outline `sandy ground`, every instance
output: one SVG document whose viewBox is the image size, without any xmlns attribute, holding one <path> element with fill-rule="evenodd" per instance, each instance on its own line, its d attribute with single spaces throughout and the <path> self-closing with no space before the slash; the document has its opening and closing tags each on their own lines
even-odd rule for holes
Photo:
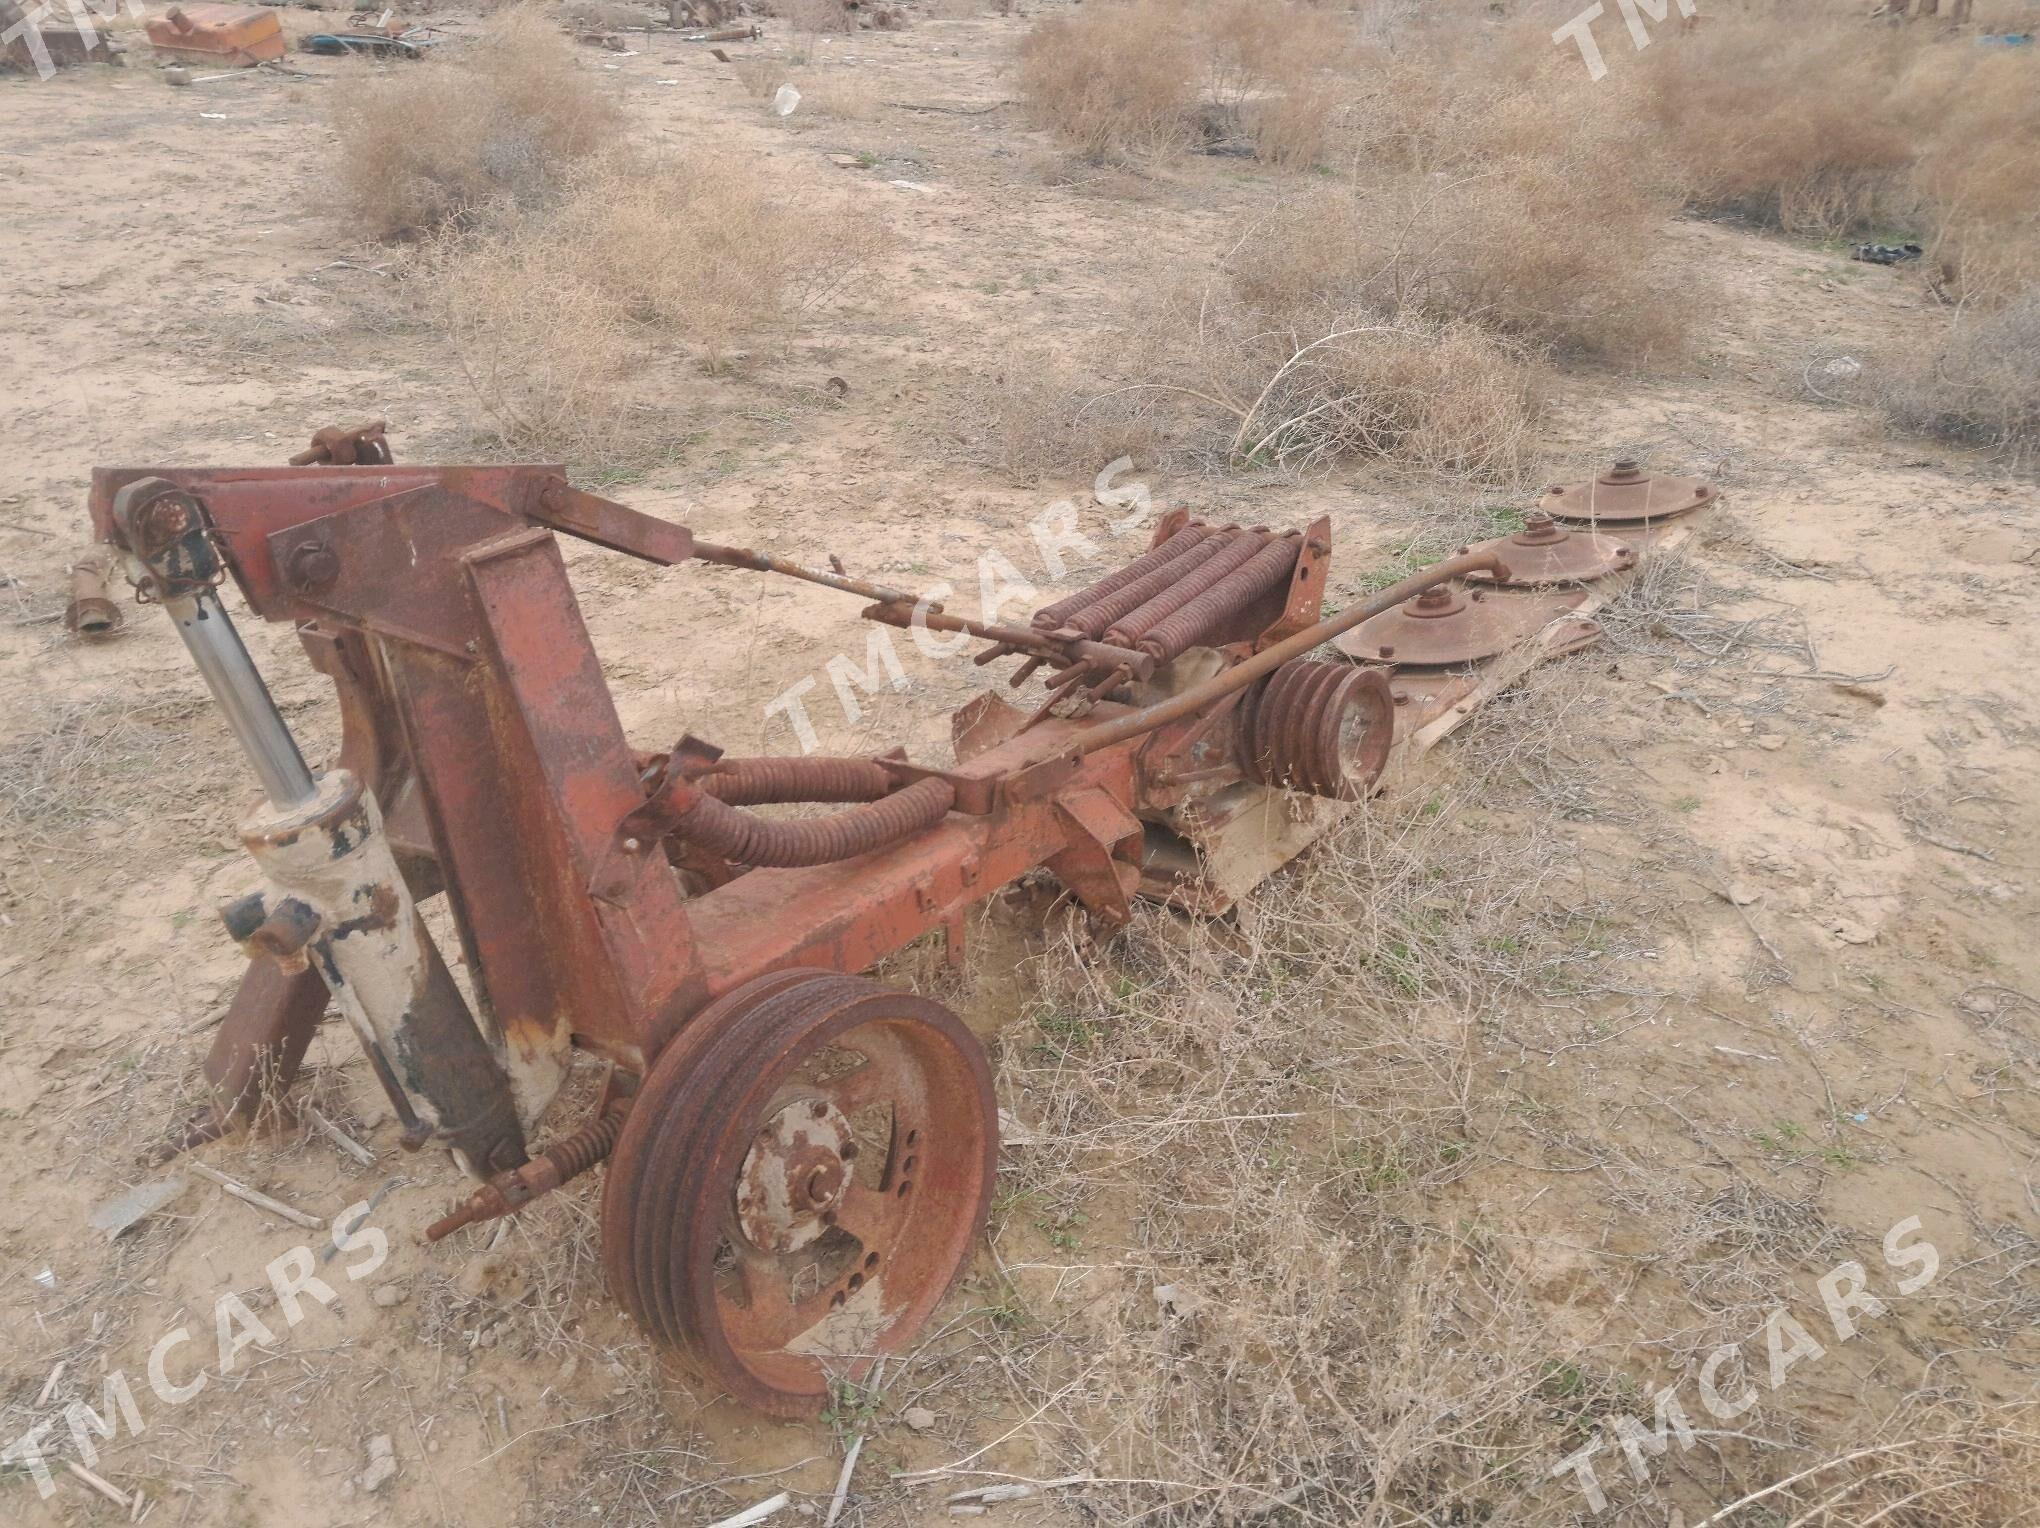
<svg viewBox="0 0 2040 1528">
<path fill-rule="evenodd" d="M 245 79 L 173 92 L 145 62 L 0 85 L 0 215 L 9 231 L 0 393 L 9 468 L 0 489 L 0 674 L 8 812 L 0 855 L 0 1435 L 9 1440 L 122 1370 L 133 1377 L 147 1430 L 99 1446 L 98 1472 L 173 1524 L 709 1522 L 783 1488 L 825 1505 L 845 1431 L 870 1431 L 852 1510 L 869 1522 L 932 1520 L 950 1483 L 887 1487 L 888 1473 L 949 1464 L 1060 1474 L 1018 1387 L 965 1352 L 903 1375 L 872 1414 L 812 1426 L 766 1423 L 679 1384 L 602 1294 L 589 1193 L 563 1194 L 492 1243 L 488 1227 L 429 1248 L 418 1233 L 458 1192 L 451 1168 L 395 1151 L 396 1127 L 345 1035 L 321 1035 L 308 1094 L 378 1156 L 365 1168 L 304 1127 L 208 1149 L 202 1159 L 324 1218 L 373 1195 L 388 1255 L 348 1251 L 319 1266 L 339 1297 L 287 1326 L 263 1269 L 296 1246 L 327 1243 L 198 1182 L 117 1242 L 87 1224 L 94 1205 L 152 1175 L 135 1157 L 175 1115 L 240 963 L 211 909 L 250 880 L 230 827 L 253 793 L 166 622 L 137 609 L 116 639 L 86 646 L 52 620 L 85 531 L 84 484 L 93 464 L 278 462 L 319 424 L 387 417 L 401 460 L 458 460 L 478 421 L 456 367 L 429 339 L 364 329 L 351 298 L 386 276 L 326 213 L 327 103 L 364 64 L 292 60 L 308 80 Z M 1549 471 L 1559 481 L 1625 448 L 1722 483 L 1728 511 L 1697 558 L 1711 617 L 1572 661 L 1593 726 L 1567 766 L 1598 802 L 1565 825 L 1584 878 L 1633 893 L 1648 928 L 1639 991 L 1477 1041 L 1480 1085 L 1524 1105 L 1452 1195 L 1459 1211 L 1522 1243 L 1532 1294 L 1649 1388 L 1695 1319 L 1654 1257 L 1668 1209 L 1740 1183 L 1790 1206 L 1806 1232 L 1775 1261 L 1784 1299 L 1844 1257 L 1878 1260 L 1887 1227 L 1917 1215 L 1945 1270 L 1927 1294 L 1801 1374 L 1775 1403 L 1812 1437 L 1845 1439 L 1923 1383 L 1994 1401 L 2029 1395 L 2034 1362 L 2037 1003 L 2032 775 L 2040 710 L 2032 640 L 2040 507 L 2031 484 L 1807 394 L 1806 357 L 1928 337 L 1936 320 L 1917 281 L 1809 247 L 1695 223 L 1668 232 L 1725 282 L 1694 363 L 1667 379 L 1569 374 L 1552 413 Z M 793 345 L 730 382 L 671 466 L 608 491 L 712 536 L 813 558 L 837 551 L 868 577 L 969 587 L 987 548 L 1037 569 L 1025 522 L 1053 499 L 1085 492 L 1097 462 L 1025 487 L 959 462 L 942 426 L 949 391 L 1043 342 L 1083 345 L 1155 252 L 1193 254 L 1280 187 L 1225 163 L 1191 162 L 1133 195 L 1053 183 L 1054 154 L 1014 113 L 1007 57 L 1023 21 L 971 16 L 833 42 L 814 69 L 834 107 L 776 122 L 701 49 L 653 39 L 628 58 L 587 50 L 650 141 L 718 140 L 869 199 L 900 235 L 895 264 Z M 913 684 L 844 715 L 822 665 L 864 644 L 851 601 L 738 576 L 640 568 L 578 548 L 569 554 L 629 730 L 648 747 L 694 727 L 737 749 L 795 746 L 764 705 L 808 675 L 813 725 L 832 750 L 895 741 L 935 754 L 975 672 L 901 649 Z M 1250 484 L 1147 475 L 1159 498 L 1282 525 L 1333 516 L 1343 588 L 1408 535 L 1414 511 L 1386 478 Z M 1044 1322 L 1073 1319 L 1114 1280 L 1114 1221 L 1095 1215 L 1077 1260 L 1023 1216 L 996 1222 L 994 1245 Z M 284 709 L 316 746 L 335 725 L 286 631 L 249 631 Z M 70 1478 L 46 1502 L 20 1470 L 0 1478 L 0 1515 L 20 1523 L 112 1521 L 124 1514 Z M 1019 1013 L 1012 971 L 986 956 L 954 997 L 988 1035 Z M 152 1345 L 184 1325 L 171 1379 L 211 1370 L 206 1390 L 172 1408 L 141 1388 Z M 214 1310 L 227 1290 L 275 1332 L 221 1372 Z M 1018 1523 L 1081 1515 L 1081 1495 L 996 1509 Z M 390 1439 L 397 1475 L 372 1493 L 360 1482 L 377 1435 Z M 917 1435 L 900 1414 L 938 1389 L 936 1428 Z M 1525 784 L 1522 814 L 1563 810 L 1565 793 Z M 963 1314 L 984 1301 L 984 1262 L 951 1302 Z M 829 375 L 851 385 L 841 408 L 814 401 Z"/>
</svg>

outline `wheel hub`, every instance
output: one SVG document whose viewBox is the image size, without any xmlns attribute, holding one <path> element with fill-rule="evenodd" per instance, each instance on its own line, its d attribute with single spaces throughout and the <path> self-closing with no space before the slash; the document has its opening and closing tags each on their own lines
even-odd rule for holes
<svg viewBox="0 0 2040 1528">
<path fill-rule="evenodd" d="M 736 1185 L 736 1218 L 745 1238 L 762 1251 L 782 1254 L 796 1251 L 817 1241 L 832 1223 L 851 1180 L 850 1162 L 857 1150 L 850 1121 L 832 1104 L 820 1098 L 801 1098 L 781 1108 L 765 1122 L 746 1155 Z"/>
</svg>

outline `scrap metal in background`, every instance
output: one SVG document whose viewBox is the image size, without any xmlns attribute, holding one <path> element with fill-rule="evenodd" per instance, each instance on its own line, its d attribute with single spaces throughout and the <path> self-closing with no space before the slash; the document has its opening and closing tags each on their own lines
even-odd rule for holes
<svg viewBox="0 0 2040 1528">
<path fill-rule="evenodd" d="M 283 58 L 286 49 L 280 21 L 275 11 L 259 6 L 196 3 L 171 6 L 160 15 L 145 20 L 145 31 L 156 53 L 163 57 L 248 66 Z"/>
<path fill-rule="evenodd" d="M 982 1044 L 949 1009 L 861 974 L 933 930 L 960 960 L 968 911 L 1019 879 L 1046 874 L 1103 925 L 1126 923 L 1138 897 L 1221 913 L 1531 661 L 1594 639 L 1592 578 L 1631 569 L 1671 518 L 1713 499 L 1698 480 L 1644 478 L 1634 463 L 1552 495 L 1563 507 L 1322 618 L 1332 545 L 1329 519 L 1288 533 L 1165 515 L 1146 554 L 1020 626 L 970 620 L 899 589 L 729 546 L 571 486 L 557 466 L 398 466 L 379 423 L 320 433 L 292 467 L 96 470 L 90 502 L 96 533 L 120 552 L 142 599 L 166 607 L 269 798 L 241 829 L 262 881 L 223 915 L 252 962 L 204 1068 L 214 1104 L 175 1144 L 214 1138 L 288 1087 L 329 1004 L 357 1034 L 411 1146 L 443 1142 L 481 1185 L 429 1234 L 515 1211 L 603 1161 L 602 1250 L 611 1290 L 646 1329 L 742 1403 L 779 1415 L 808 1414 L 914 1335 L 968 1260 L 993 1190 L 999 1114 Z M 692 733 L 649 753 L 626 738 L 561 558 L 561 534 L 663 565 L 700 563 L 804 580 L 867 600 L 865 619 L 981 639 L 980 663 L 1017 659 L 1010 685 L 1042 684 L 1031 710 L 986 692 L 951 716 L 954 764 L 917 764 L 898 749 L 868 757 L 737 758 Z M 343 725 L 337 761 L 317 772 L 302 758 L 217 593 L 230 576 L 257 617 L 293 625 L 312 663 L 335 683 Z M 610 1063 L 592 1113 L 533 1156 L 530 1145 L 579 1048 Z M 475 1002 L 471 1010 L 417 908 L 445 895 Z M 788 818 L 758 807 L 826 803 L 836 811 Z M 1619 521 L 1619 542 L 1559 521 Z"/>
<path fill-rule="evenodd" d="M 74 634 L 88 638 L 99 638 L 109 635 L 123 623 L 122 611 L 108 598 L 105 566 L 100 557 L 96 555 L 74 564 L 70 570 L 71 596 L 64 613 L 64 625 Z"/>
<path fill-rule="evenodd" d="M 6 38 L 0 42 L 0 69 L 46 76 L 58 69 L 98 62 L 118 66 L 124 64 L 125 44 L 110 33 L 91 24 L 92 17 L 75 10 L 71 24 L 54 24 L 50 19 L 54 11 L 35 0 L 0 0 L 0 31 Z"/>
</svg>

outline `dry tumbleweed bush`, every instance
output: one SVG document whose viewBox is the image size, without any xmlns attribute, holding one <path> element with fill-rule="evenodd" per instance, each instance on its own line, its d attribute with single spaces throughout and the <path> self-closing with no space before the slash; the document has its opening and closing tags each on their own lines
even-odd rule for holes
<svg viewBox="0 0 2040 1528">
<path fill-rule="evenodd" d="M 557 196 L 572 168 L 622 135 L 622 114 L 577 62 L 572 45 L 550 18 L 523 6 L 492 17 L 476 40 L 420 63 L 404 65 L 346 90 L 337 112 L 340 186 L 348 208 L 376 238 L 418 237 L 506 202 L 535 207 Z"/>
<path fill-rule="evenodd" d="M 1289 167 L 1308 167 L 1322 155 L 1346 89 L 1341 70 L 1354 45 L 1350 25 L 1331 13 L 1284 0 L 1116 0 L 1039 23 L 1022 45 L 1019 82 L 1034 119 L 1079 153 L 1098 160 L 1146 159 L 1199 147 L 1215 152 L 1242 152 Z"/>
<path fill-rule="evenodd" d="M 1095 158 L 1138 157 L 1180 150 L 1191 142 L 1190 111 L 1196 100 L 1196 50 L 1180 25 L 1181 11 L 1161 0 L 1137 0 L 1133 3 L 1100 5 L 1041 22 L 1022 45 L 1020 61 L 1020 85 L 1035 118 L 1079 152 Z"/>
<path fill-rule="evenodd" d="M 785 332 L 861 274 L 886 245 L 886 235 L 863 209 L 817 197 L 786 198 L 760 183 L 751 165 L 704 156 L 656 161 L 611 157 L 581 171 L 555 206 L 487 223 L 444 240 L 432 252 L 423 279 L 430 309 L 445 326 L 507 445 L 519 450 L 617 462 L 670 438 L 673 419 L 656 367 L 692 351 L 709 372 L 726 368 L 735 347 Z"/>
<path fill-rule="evenodd" d="M 1937 355 L 1901 357 L 1885 389 L 1885 407 L 1895 422 L 1906 428 L 2000 450 L 2017 462 L 2029 462 L 2040 453 L 2040 286 L 1996 312 L 1959 315 Z"/>
<path fill-rule="evenodd" d="M 1640 60 L 1643 121 L 1694 205 L 1748 216 L 1795 231 L 1831 235 L 1906 232 L 1925 242 L 1945 281 L 1968 302 L 1998 306 L 2040 280 L 2040 99 L 2028 60 L 1943 46 L 1932 28 L 1878 29 L 1783 14 L 1724 16 Z"/>
</svg>

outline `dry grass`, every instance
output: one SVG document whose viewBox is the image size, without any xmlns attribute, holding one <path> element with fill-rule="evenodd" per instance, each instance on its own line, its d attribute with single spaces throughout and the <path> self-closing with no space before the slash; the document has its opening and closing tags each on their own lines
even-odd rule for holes
<svg viewBox="0 0 2040 1528">
<path fill-rule="evenodd" d="M 1885 388 L 1885 407 L 1895 423 L 1912 430 L 2002 451 L 2016 462 L 2031 462 L 2040 452 L 2040 286 L 1997 311 L 1958 317 L 1937 355 L 1899 357 Z"/>
<path fill-rule="evenodd" d="M 2014 1522 L 2040 1482 L 2040 1440 L 2031 1406 L 1974 1401 L 1930 1388 L 1866 1402 L 1850 1425 L 1826 1426 L 1787 1390 L 1752 1412 L 1632 1481 L 1607 1430 L 1617 1414 L 1649 1420 L 1655 1387 L 1683 1383 L 1717 1343 L 1745 1345 L 1777 1302 L 1802 1298 L 1817 1272 L 1866 1248 L 1824 1217 L 1815 1196 L 1764 1187 L 1688 1116 L 1701 1099 L 1647 1067 L 1641 1089 L 1618 1042 L 1662 1055 L 1653 959 L 1676 927 L 1676 867 L 1571 839 L 1523 782 L 1585 774 L 1606 745 L 1606 663 L 1588 659 L 1545 669 L 1471 726 L 1424 785 L 1369 806 L 1219 925 L 1149 911 L 1105 946 L 1068 931 L 1023 972 L 1032 1015 L 1004 1035 L 999 1094 L 1025 1126 L 993 1214 L 997 1281 L 930 1343 L 956 1355 L 934 1380 L 909 1376 L 922 1403 L 972 1374 L 969 1355 L 992 1343 L 1013 1383 L 1027 1463 L 965 1461 L 1040 1477 L 1088 1471 L 1080 1508 L 1109 1522 L 1578 1523 L 1585 1503 L 1551 1468 L 1585 1441 L 1604 1439 L 1599 1476 L 1623 1522 L 1724 1511 L 1723 1521 Z M 1942 1316 L 1984 1310 L 1965 1293 L 1936 1301 Z M 1529 1227 L 1514 1212 L 1550 1193 L 1554 1203 Z"/>
<path fill-rule="evenodd" d="M 239 758 L 211 747 L 212 710 L 203 699 L 172 695 L 143 700 L 125 692 L 50 700 L 34 717 L 29 727 L 0 746 L 0 833 L 17 846 L 43 847 L 74 842 L 83 830 L 107 820 L 125 821 L 156 814 L 201 786 L 218 791 L 232 783 Z M 171 755 L 190 760 L 177 779 L 165 779 L 160 764 Z M 217 813 L 224 820 L 238 805 L 228 800 Z"/>
<path fill-rule="evenodd" d="M 651 162 L 609 158 L 582 170 L 555 205 L 452 236 L 435 248 L 423 279 L 429 308 L 450 335 L 506 447 L 612 465 L 662 449 L 680 431 L 674 414 L 675 378 L 656 371 L 685 346 L 709 373 L 727 369 L 740 346 L 783 336 L 865 270 L 887 244 L 883 230 L 861 209 L 824 197 L 789 198 L 759 180 L 752 166 L 704 156 Z"/>
<path fill-rule="evenodd" d="M 1904 75 L 1910 46 L 1896 33 L 1851 24 L 1730 16 L 1664 42 L 1636 61 L 1647 81 L 1643 111 L 1695 205 L 1761 220 L 1794 232 L 1832 234 L 1901 216 L 1910 210 L 1904 181 L 1913 153 L 1911 132 L 1888 106 Z"/>
<path fill-rule="evenodd" d="M 1287 168 L 1307 168 L 1324 158 L 1351 87 L 1347 68 L 1355 54 L 1355 34 L 1347 18 L 1336 12 L 1286 0 L 1133 0 L 1106 4 L 1039 23 L 1021 46 L 1021 89 L 1035 120 L 1077 152 L 1098 161 L 1140 161 L 1195 148 L 1210 152 L 1241 152 Z"/>
<path fill-rule="evenodd" d="M 337 170 L 340 190 L 349 212 L 376 238 L 414 238 L 507 203 L 528 208 L 543 206 L 561 193 L 574 168 L 621 134 L 622 114 L 577 60 L 573 47 L 550 18 L 532 8 L 518 7 L 491 17 L 475 41 L 418 65 L 400 65 L 344 91 L 335 117 L 340 146 Z"/>
<path fill-rule="evenodd" d="M 1970 303 L 1997 306 L 2040 280 L 2040 92 L 2034 91 L 2029 59 L 1947 44 L 1932 27 L 1894 29 L 1839 22 L 1822 23 L 1780 13 L 1714 16 L 1693 34 L 1675 36 L 1641 60 L 1643 119 L 1694 205 L 1813 235 L 1904 232 L 1927 241 L 1944 283 Z"/>
<path fill-rule="evenodd" d="M 1198 51 L 1182 26 L 1182 9 L 1166 0 L 1136 0 L 1130 4 L 1102 4 L 1041 22 L 1022 43 L 1019 83 L 1034 119 L 1081 154 L 1097 159 L 1142 158 L 1188 147 L 1191 141 L 1190 111 L 1197 98 Z"/>
<path fill-rule="evenodd" d="M 1132 395 L 1122 394 L 1095 404 L 1104 386 L 1047 356 L 1028 355 L 999 371 L 960 375 L 943 386 L 940 404 L 931 423 L 945 457 L 995 471 L 1011 483 L 1031 484 L 1044 479 L 1086 478 L 1121 455 L 1149 465 L 1159 456 L 1163 441 L 1153 415 Z"/>
<path fill-rule="evenodd" d="M 1548 1376 L 1571 1369 L 1578 1354 L 1525 1303 L 1522 1270 L 1499 1242 L 1455 1227 L 1444 1205 L 1475 1158 L 1480 1131 L 1467 1036 L 1550 977 L 1599 965 L 1575 926 L 1537 906 L 1558 867 L 1548 835 L 1513 841 L 1466 832 L 1457 801 L 1439 811 L 1417 803 L 1366 813 L 1248 909 L 1232 935 L 1152 912 L 1107 952 L 1058 946 L 1037 965 L 1034 1023 L 1007 1040 L 1001 1090 L 1043 1138 L 1001 1200 L 997 1243 L 1024 1306 L 1059 1268 L 1082 1314 L 1033 1346 L 1033 1315 L 1017 1324 L 1033 1379 L 1078 1465 L 1113 1481 L 1094 1496 L 1108 1520 L 1236 1521 L 1290 1507 L 1305 1521 L 1406 1522 L 1410 1511 L 1485 1513 L 1522 1495 L 1510 1480 L 1536 1477 L 1580 1412 L 1570 1397 L 1547 1403 Z M 1096 1245 L 1090 1223 L 1125 1211 L 1124 1245 Z"/>
</svg>

